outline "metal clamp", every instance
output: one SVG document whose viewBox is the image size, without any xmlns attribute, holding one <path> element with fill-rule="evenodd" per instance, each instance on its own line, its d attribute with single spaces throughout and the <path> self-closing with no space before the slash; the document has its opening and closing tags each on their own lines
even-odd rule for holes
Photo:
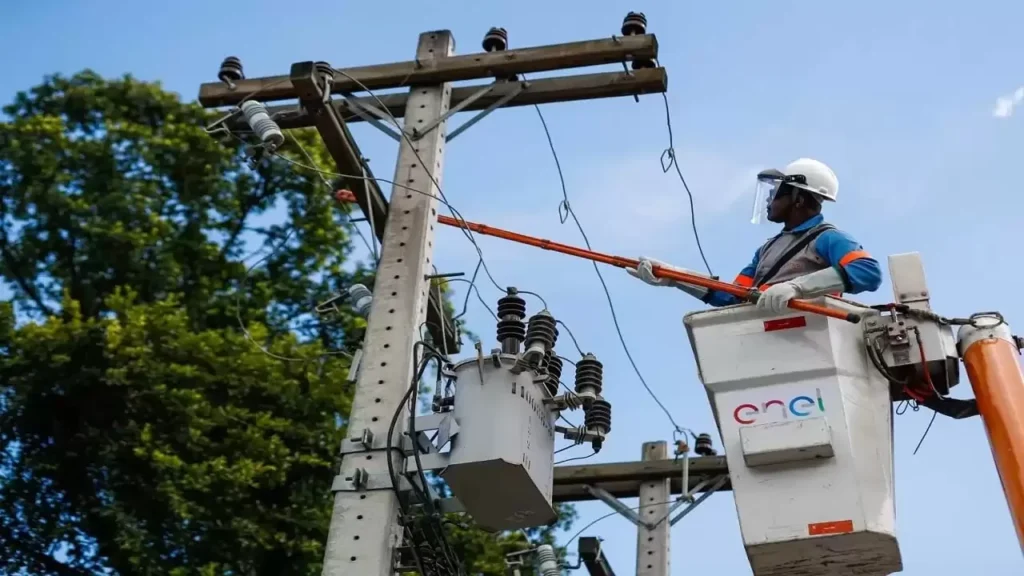
<svg viewBox="0 0 1024 576">
<path fill-rule="evenodd" d="M 381 490 L 390 490 L 394 488 L 392 480 L 387 473 L 371 474 L 362 468 L 358 468 L 349 476 L 338 475 L 334 477 L 331 488 L 331 492 L 347 492 Z M 403 491 L 411 489 L 407 480 L 401 476 L 397 476 L 398 490 Z"/>
</svg>

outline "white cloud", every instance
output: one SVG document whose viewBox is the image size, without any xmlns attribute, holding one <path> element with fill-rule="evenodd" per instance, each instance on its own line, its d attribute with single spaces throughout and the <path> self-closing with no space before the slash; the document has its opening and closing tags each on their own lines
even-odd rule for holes
<svg viewBox="0 0 1024 576">
<path fill-rule="evenodd" d="M 1014 109 L 1024 101 L 1024 85 L 1015 90 L 1012 94 L 998 98 L 992 112 L 993 116 L 997 118 L 1005 118 L 1010 117 L 1013 113 Z"/>
</svg>

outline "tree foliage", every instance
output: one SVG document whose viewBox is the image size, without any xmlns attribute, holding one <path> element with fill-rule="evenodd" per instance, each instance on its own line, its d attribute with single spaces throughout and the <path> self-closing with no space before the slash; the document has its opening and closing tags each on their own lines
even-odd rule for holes
<svg viewBox="0 0 1024 576">
<path fill-rule="evenodd" d="M 372 282 L 372 273 L 359 264 L 346 266 L 353 251 L 346 208 L 335 204 L 320 177 L 277 158 L 252 170 L 245 166 L 244 142 L 207 133 L 211 115 L 154 85 L 127 77 L 109 81 L 87 71 L 71 77 L 54 76 L 14 99 L 0 125 L 0 275 L 14 294 L 0 311 L 0 574 L 79 575 L 100 573 L 198 575 L 319 574 L 331 505 L 330 487 L 352 391 L 346 383 L 347 357 L 359 343 L 365 324 L 343 306 L 326 315 L 315 313 L 317 306 L 357 281 Z M 502 574 L 504 552 L 523 545 L 521 535 L 488 535 L 470 527 L 453 529 L 452 538 L 474 573 Z M 305 164 L 330 165 L 315 133 L 297 132 L 281 153 Z M 244 257 L 254 247 L 265 248 L 259 267 Z M 550 529 L 534 535 L 551 540 Z"/>
</svg>

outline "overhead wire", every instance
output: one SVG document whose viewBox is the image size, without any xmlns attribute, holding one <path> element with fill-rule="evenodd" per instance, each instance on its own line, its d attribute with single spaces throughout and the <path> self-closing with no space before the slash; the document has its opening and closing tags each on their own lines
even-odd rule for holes
<svg viewBox="0 0 1024 576">
<path fill-rule="evenodd" d="M 618 511 L 613 511 L 599 517 L 586 525 L 575 533 L 571 538 L 567 540 L 564 546 L 566 548 L 586 531 L 600 522 L 607 519 L 620 514 Z M 636 506 L 628 507 L 630 510 L 637 511 L 647 507 L 659 506 L 667 504 L 672 504 L 674 500 L 669 500 L 667 501 L 653 502 Z"/>
<path fill-rule="evenodd" d="M 265 255 L 245 269 L 237 292 L 235 296 L 235 316 L 240 329 L 247 340 L 267 356 L 281 361 L 292 362 L 309 362 L 311 358 L 298 358 L 282 356 L 273 352 L 255 340 L 242 316 L 242 306 L 241 302 L 242 294 L 247 288 L 251 271 L 273 256 L 290 241 L 295 229 L 291 228 L 282 240 L 277 244 Z M 352 358 L 352 354 L 342 350 L 324 352 L 317 357 L 321 358 L 338 355 Z M 264 249 L 260 248 L 248 256 L 243 258 L 243 262 Z"/>
<path fill-rule="evenodd" d="M 425 170 L 439 196 L 452 215 L 460 224 L 459 228 L 474 247 L 487 277 L 499 291 L 505 290 L 494 278 L 489 269 L 483 256 L 483 252 L 461 214 L 448 202 L 438 180 L 430 170 Z M 381 112 L 387 116 L 397 129 L 401 137 L 412 152 L 421 166 L 426 166 L 414 143 L 402 126 L 375 92 L 358 79 L 352 76 L 343 70 L 332 68 L 333 72 L 346 78 L 368 94 L 377 104 Z"/>
<path fill-rule="evenodd" d="M 591 262 L 604 292 L 618 337 L 626 356 L 639 380 L 647 392 L 670 421 L 676 432 L 685 432 L 687 429 L 679 425 L 657 395 L 649 385 L 639 369 L 631 353 L 621 328 L 613 301 L 606 282 L 596 262 Z M 593 250 L 590 241 L 582 225 L 569 202 L 564 175 L 556 148 L 546 120 L 539 106 L 533 105 L 541 122 L 558 174 L 563 198 L 559 206 L 560 222 L 565 223 L 570 216 L 576 225 L 588 250 Z"/>
<path fill-rule="evenodd" d="M 413 347 L 413 358 L 416 365 L 409 385 L 402 399 L 397 406 L 391 420 L 386 438 L 386 449 L 390 451 L 398 450 L 401 454 L 401 449 L 395 446 L 394 437 L 399 417 L 408 404 L 410 419 L 409 437 L 415 438 L 415 406 L 419 385 L 427 368 L 432 360 L 437 360 L 439 367 L 436 374 L 439 382 L 441 378 L 441 367 L 445 361 L 442 355 L 437 349 L 423 341 L 417 341 Z M 447 564 L 446 573 L 451 574 L 463 574 L 462 568 L 457 556 L 447 538 L 443 525 L 437 520 L 438 515 L 434 513 L 434 502 L 424 491 L 429 489 L 419 455 L 419 450 L 414 448 L 414 459 L 422 487 L 418 486 L 415 482 L 410 482 L 414 492 L 428 511 L 426 518 L 430 520 L 431 530 L 438 541 L 429 549 L 440 549 Z M 409 509 L 399 494 L 398 479 L 394 466 L 393 459 L 389 457 L 387 462 L 392 488 L 399 500 L 400 509 L 403 517 L 409 517 Z M 425 351 L 421 359 L 418 352 L 422 347 Z"/>
<path fill-rule="evenodd" d="M 365 236 L 353 220 L 350 215 L 346 213 L 348 223 L 362 240 L 373 258 L 374 264 L 377 265 L 379 261 L 376 233 L 376 228 L 371 215 L 368 215 L 367 222 L 370 229 L 372 240 L 372 244 L 367 240 Z M 298 139 L 293 136 L 290 131 L 285 131 L 285 135 L 293 141 L 311 165 L 318 168 L 315 160 Z M 315 171 L 330 194 L 334 192 L 334 188 L 319 169 Z"/>
<path fill-rule="evenodd" d="M 698 250 L 709 276 L 714 277 L 713 273 L 703 250 L 696 222 L 694 199 L 691 191 L 681 170 L 674 146 L 674 139 L 669 102 L 666 93 L 662 92 L 665 109 L 665 115 L 669 141 L 668 146 L 662 154 L 661 161 L 663 172 L 667 173 L 669 169 L 674 167 L 677 175 L 683 186 L 688 196 L 692 229 Z"/>
<path fill-rule="evenodd" d="M 598 453 L 595 449 L 592 453 L 585 456 L 575 457 L 562 460 L 554 463 L 554 465 L 558 465 L 573 461 L 576 461 L 588 459 L 596 455 Z"/>
</svg>

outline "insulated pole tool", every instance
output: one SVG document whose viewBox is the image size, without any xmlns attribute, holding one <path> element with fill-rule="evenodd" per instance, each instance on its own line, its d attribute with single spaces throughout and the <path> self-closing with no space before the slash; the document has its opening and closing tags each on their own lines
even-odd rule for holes
<svg viewBox="0 0 1024 576">
<path fill-rule="evenodd" d="M 541 238 L 526 235 L 482 224 L 465 221 L 439 214 L 438 222 L 452 227 L 468 229 L 473 232 L 568 255 L 625 269 L 635 269 L 640 265 L 638 260 L 593 251 Z M 654 276 L 726 293 L 753 303 L 757 302 L 761 296 L 761 292 L 754 289 L 661 267 L 653 266 L 652 271 Z M 855 323 L 861 322 L 860 314 L 820 305 L 808 301 L 795 299 L 788 302 L 788 307 L 792 309 Z M 348 190 L 338 190 L 335 194 L 335 200 L 351 203 L 356 201 L 354 194 Z"/>
</svg>

